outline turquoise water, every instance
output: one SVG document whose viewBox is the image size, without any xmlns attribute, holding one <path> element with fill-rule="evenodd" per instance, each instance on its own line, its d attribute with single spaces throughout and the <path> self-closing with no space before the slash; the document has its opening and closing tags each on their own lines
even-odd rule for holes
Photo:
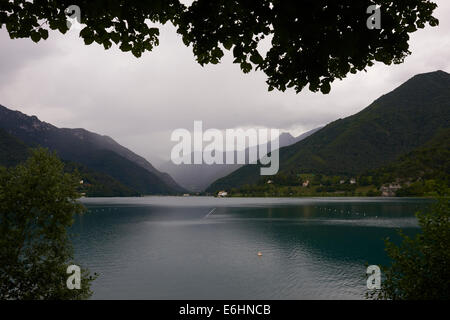
<svg viewBox="0 0 450 320">
<path fill-rule="evenodd" d="M 408 234 L 414 234 L 419 230 L 413 213 L 428 206 L 429 201 L 414 199 L 333 198 L 250 198 L 164 197 L 145 197 L 141 198 L 91 198 L 82 200 L 89 212 L 76 219 L 73 230 L 78 235 L 74 241 L 77 262 L 100 275 L 93 285 L 93 299 L 362 299 L 366 288 L 365 263 L 381 265 L 389 263 L 384 251 L 383 238 L 390 236 L 397 240 L 396 231 L 400 227 Z"/>
</svg>

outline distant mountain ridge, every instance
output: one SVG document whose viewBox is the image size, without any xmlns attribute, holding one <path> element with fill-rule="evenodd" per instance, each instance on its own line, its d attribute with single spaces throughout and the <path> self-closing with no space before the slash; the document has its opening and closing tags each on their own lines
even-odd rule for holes
<svg viewBox="0 0 450 320">
<path fill-rule="evenodd" d="M 391 92 L 380 97 L 366 108 L 354 115 L 334 121 L 307 138 L 290 146 L 280 149 L 280 171 L 288 174 L 297 173 L 315 173 L 351 175 L 378 168 L 391 162 L 401 155 L 407 153 L 424 144 L 432 138 L 438 130 L 450 127 L 450 74 L 443 71 L 434 72 L 416 75 Z M 207 191 L 213 192 L 222 189 L 227 189 L 244 185 L 257 183 L 260 178 L 258 165 L 247 165 L 227 176 L 214 182 Z"/>
<path fill-rule="evenodd" d="M 198 192 L 204 191 L 212 182 L 229 174 L 243 166 L 242 164 L 214 164 L 210 165 L 206 164 L 199 164 L 193 165 L 185 164 L 175 165 L 171 160 L 158 167 L 162 170 L 169 173 L 175 180 L 179 184 L 186 189 L 191 191 Z M 294 138 L 289 132 L 282 132 L 279 137 L 279 146 L 282 147 L 290 145 L 303 139 L 320 129 L 321 128 L 316 128 Z M 248 160 L 249 149 L 255 148 L 256 147 L 246 148 L 246 156 Z"/>
<path fill-rule="evenodd" d="M 183 188 L 178 185 L 168 174 L 160 172 L 153 167 L 148 161 L 119 144 L 109 137 L 100 135 L 83 129 L 76 129 L 58 128 L 48 123 L 40 121 L 36 116 L 28 116 L 18 111 L 13 111 L 0 104 L 0 127 L 3 131 L 31 147 L 43 146 L 55 151 L 63 160 L 78 163 L 90 169 L 110 176 L 129 188 L 141 194 L 171 194 L 184 192 Z"/>
</svg>

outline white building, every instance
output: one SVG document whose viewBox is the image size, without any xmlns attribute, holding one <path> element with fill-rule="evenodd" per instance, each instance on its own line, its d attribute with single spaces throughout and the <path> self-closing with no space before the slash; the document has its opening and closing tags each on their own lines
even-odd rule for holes
<svg viewBox="0 0 450 320">
<path fill-rule="evenodd" d="M 219 191 L 217 195 L 219 197 L 225 197 L 229 194 L 225 191 Z"/>
<path fill-rule="evenodd" d="M 393 197 L 395 196 L 397 191 L 402 188 L 400 184 L 396 183 L 391 183 L 388 185 L 384 185 L 380 188 L 381 194 L 382 196 L 387 197 Z"/>
</svg>

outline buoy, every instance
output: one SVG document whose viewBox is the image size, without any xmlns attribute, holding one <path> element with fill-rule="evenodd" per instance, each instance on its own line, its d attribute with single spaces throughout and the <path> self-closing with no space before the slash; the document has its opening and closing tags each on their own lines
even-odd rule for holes
<svg viewBox="0 0 450 320">
<path fill-rule="evenodd" d="M 262 253 L 260 252 L 257 253 L 258 256 L 262 256 Z"/>
</svg>

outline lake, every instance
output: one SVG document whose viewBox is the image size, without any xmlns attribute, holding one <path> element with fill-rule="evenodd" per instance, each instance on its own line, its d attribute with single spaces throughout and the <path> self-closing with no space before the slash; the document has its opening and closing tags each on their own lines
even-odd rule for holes
<svg viewBox="0 0 450 320">
<path fill-rule="evenodd" d="M 144 197 L 140 198 L 86 198 L 81 200 L 88 210 L 84 215 L 77 217 L 72 230 L 78 236 L 73 239 L 76 262 L 100 275 L 93 285 L 93 299 L 363 299 L 366 286 L 365 263 L 383 265 L 390 263 L 384 252 L 384 238 L 390 237 L 398 240 L 397 231 L 401 227 L 409 236 L 419 231 L 414 213 L 427 207 L 431 201 L 418 199 L 386 198 L 225 198 L 200 197 Z"/>
</svg>

